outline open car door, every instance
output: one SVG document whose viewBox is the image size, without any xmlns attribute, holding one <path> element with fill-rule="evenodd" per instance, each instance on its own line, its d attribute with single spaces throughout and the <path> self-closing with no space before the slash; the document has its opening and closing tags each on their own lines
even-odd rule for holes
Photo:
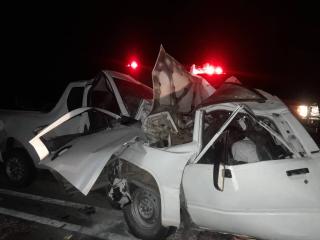
<svg viewBox="0 0 320 240">
<path fill-rule="evenodd" d="M 115 152 L 121 148 L 122 144 L 141 134 L 141 130 L 135 126 L 128 127 L 120 124 L 118 120 L 119 116 L 103 109 L 93 108 L 86 107 L 74 110 L 66 114 L 45 128 L 29 142 L 34 148 L 40 159 L 40 163 L 59 173 L 61 175 L 75 187 L 85 195 L 90 191 L 108 161 Z M 62 128 L 75 118 L 85 119 L 85 123 L 78 127 L 72 132 L 59 131 L 59 128 Z"/>
<path fill-rule="evenodd" d="M 228 141 L 228 136 L 232 133 L 231 125 L 241 118 L 245 117 L 253 121 L 256 117 L 243 106 L 241 112 L 238 107 L 232 114 L 228 111 L 226 120 L 205 146 L 193 164 L 187 165 L 184 171 L 183 180 L 183 188 L 188 210 L 193 222 L 201 227 L 222 232 L 249 235 L 263 239 L 274 239 L 291 240 L 306 239 L 310 240 L 318 238 L 320 225 L 320 191 L 318 177 L 320 175 L 319 160 L 306 156 L 299 156 L 296 151 L 287 149 L 286 144 L 276 132 L 271 129 L 274 125 L 266 126 L 256 122 L 255 138 L 261 133 L 266 144 L 256 144 L 261 151 L 258 162 L 238 162 L 230 157 L 224 147 L 232 145 Z M 213 111 L 204 114 L 204 122 L 202 132 L 209 132 L 214 125 L 207 124 L 206 116 L 213 121 L 216 116 Z M 267 150 L 259 147 L 267 147 L 269 152 L 265 154 Z M 269 123 L 273 122 L 269 118 Z"/>
</svg>

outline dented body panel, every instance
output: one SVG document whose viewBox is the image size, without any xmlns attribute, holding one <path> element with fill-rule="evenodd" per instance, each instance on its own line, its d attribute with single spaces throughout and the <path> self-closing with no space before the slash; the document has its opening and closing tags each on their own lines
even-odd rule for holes
<svg viewBox="0 0 320 240">
<path fill-rule="evenodd" d="M 203 228 L 223 232 L 242 234 L 253 236 L 263 239 L 305 239 L 316 240 L 318 234 L 320 214 L 320 205 L 319 203 L 320 193 L 317 180 L 320 173 L 319 169 L 319 159 L 290 159 L 281 161 L 268 161 L 228 167 L 233 177 L 225 179 L 224 191 L 219 191 L 214 188 L 212 184 L 213 174 L 213 165 L 197 164 L 188 165 L 185 170 L 183 180 L 183 186 L 188 209 L 194 223 Z M 308 176 L 300 175 L 293 177 L 288 177 L 285 172 L 290 169 L 307 168 L 314 170 Z M 308 184 L 304 183 L 306 178 L 309 182 Z"/>
<path fill-rule="evenodd" d="M 61 116 L 48 126 L 45 126 L 30 140 L 28 145 L 37 159 L 37 166 L 48 168 L 57 172 L 66 179 L 85 195 L 90 191 L 106 164 L 113 154 L 120 148 L 122 144 L 137 136 L 144 136 L 140 128 L 139 121 L 145 118 L 150 111 L 152 94 L 152 90 L 148 87 L 132 78 L 131 76 L 113 71 L 102 71 L 97 77 L 85 85 L 87 90 L 83 96 L 85 107 L 81 107 L 73 110 Z M 59 142 L 58 136 L 68 135 L 73 139 L 73 135 L 80 135 L 70 142 L 65 145 L 61 144 L 60 148 L 50 150 L 45 143 L 44 135 L 51 135 L 55 142 Z M 88 129 L 100 124 L 106 124 L 105 129 L 90 136 L 85 136 Z M 90 110 L 95 110 L 108 116 L 108 120 L 95 119 L 87 112 Z M 135 103 L 130 106 L 123 91 L 124 86 L 140 91 L 136 91 L 130 94 L 130 100 Z M 127 121 L 137 121 L 138 123 L 129 127 L 115 123 L 115 127 L 111 122 L 116 121 L 120 122 L 125 116 Z"/>
<path fill-rule="evenodd" d="M 162 216 L 162 225 L 167 226 L 179 226 L 181 222 L 180 215 L 180 196 L 181 192 L 179 180 L 182 184 L 188 211 L 193 222 L 201 228 L 224 232 L 249 235 L 265 239 L 315 239 L 318 233 L 320 213 L 320 191 L 318 180 L 320 173 L 320 160 L 319 156 L 306 151 L 308 157 L 293 159 L 278 160 L 261 162 L 246 165 L 232 166 L 228 167 L 232 175 L 232 179 L 225 179 L 224 191 L 217 191 L 213 185 L 213 165 L 198 164 L 201 149 L 204 147 L 201 143 L 202 134 L 201 134 L 203 114 L 207 111 L 225 110 L 234 111 L 240 103 L 225 103 L 199 109 L 195 115 L 193 142 L 161 149 L 151 148 L 140 143 L 130 145 L 119 157 L 145 170 L 152 175 L 157 182 L 161 198 Z M 282 123 L 278 126 L 281 131 L 288 131 L 282 126 L 285 119 L 293 128 L 294 122 L 290 124 L 290 113 L 283 104 L 270 101 L 263 103 L 247 104 L 256 115 L 275 119 L 283 115 Z M 297 136 L 304 149 L 317 149 L 315 144 L 301 128 Z M 288 177 L 286 171 L 294 169 L 305 169 L 303 168 L 314 169 L 307 175 Z M 309 223 L 307 228 L 301 223 L 306 221 Z M 285 138 L 289 143 L 291 138 Z M 261 111 L 265 107 L 266 111 Z"/>
<path fill-rule="evenodd" d="M 158 149 L 147 146 L 140 142 L 138 142 L 131 145 L 124 151 L 118 157 L 127 161 L 145 170 L 152 175 L 156 182 L 157 183 L 161 198 L 162 218 L 162 224 L 165 226 L 179 226 L 180 222 L 180 186 L 185 165 L 194 154 L 194 150 L 196 149 L 196 144 L 193 143 L 179 146 L 180 150 L 177 146 L 172 152 L 170 148 L 166 149 Z"/>
<path fill-rule="evenodd" d="M 136 128 L 129 128 L 125 126 L 124 126 L 111 130 L 107 130 L 91 135 L 85 136 L 68 143 L 73 147 L 63 154 L 63 157 L 60 157 L 53 161 L 48 157 L 40 163 L 58 172 L 75 187 L 85 195 L 87 195 L 100 175 L 103 169 L 114 153 L 121 148 L 122 144 L 139 135 L 140 134 L 140 130 Z"/>
<path fill-rule="evenodd" d="M 33 148 L 28 141 L 36 135 L 33 133 L 46 126 L 70 111 L 67 104 L 70 93 L 73 89 L 83 88 L 86 92 L 89 84 L 90 84 L 91 80 L 88 81 L 73 82 L 68 85 L 53 109 L 49 112 L 32 111 L 12 110 L 0 110 L 0 118 L 3 123 L 2 135 L 0 133 L 0 152 L 4 153 L 10 150 L 10 146 L 8 146 L 8 142 L 11 141 L 15 143 L 13 147 L 18 147 L 26 150 L 29 155 L 33 161 L 35 166 L 38 167 L 39 158 Z M 82 103 L 81 106 L 86 108 L 87 104 L 87 99 L 85 98 L 80 99 Z"/>
<path fill-rule="evenodd" d="M 110 128 L 108 127 L 100 131 L 89 134 L 82 134 L 81 130 L 77 133 L 79 136 L 68 142 L 56 151 L 50 149 L 50 141 L 60 138 L 53 135 L 53 138 L 46 141 L 43 137 L 67 121 L 87 112 L 94 108 L 85 108 L 77 109 L 65 115 L 44 129 L 35 137 L 29 142 L 35 149 L 41 161 L 40 163 L 59 173 L 75 187 L 84 194 L 87 195 L 100 175 L 103 169 L 114 153 L 121 149 L 122 145 L 132 139 L 139 136 L 143 137 L 143 134 L 139 126 L 131 126 L 129 127 L 119 124 Z M 120 117 L 112 113 L 102 109 L 93 109 L 108 115 L 110 118 L 119 119 Z M 88 120 L 88 124 L 90 124 L 89 119 Z"/>
<path fill-rule="evenodd" d="M 147 114 L 150 110 L 152 95 L 152 89 L 139 82 L 130 76 L 126 74 L 108 70 L 104 70 L 98 74 L 95 78 L 89 80 L 73 82 L 69 83 L 54 108 L 49 112 L 10 110 L 4 110 L 0 109 L 0 118 L 3 126 L 0 132 L 0 153 L 9 152 L 11 147 L 24 149 L 32 159 L 35 167 L 42 168 L 46 166 L 39 164 L 39 157 L 37 153 L 29 143 L 30 140 L 42 129 L 71 111 L 77 108 L 90 107 L 100 107 L 98 106 L 93 106 L 94 101 L 92 99 L 101 97 L 92 95 L 91 87 L 98 81 L 105 83 L 111 91 L 108 93 L 114 95 L 116 99 L 113 105 L 119 108 L 119 112 L 112 112 L 118 115 L 122 115 L 134 118 L 139 120 Z M 134 92 L 135 95 L 141 99 L 141 104 L 137 107 L 142 109 L 136 114 L 131 115 L 125 105 L 124 96 L 122 96 L 116 84 L 122 81 L 140 87 L 147 93 L 148 97 L 139 96 L 140 92 Z M 74 122 L 63 131 L 68 131 L 72 129 L 81 127 L 81 122 Z M 71 101 L 75 96 L 71 96 L 74 91 L 77 91 L 81 89 L 81 94 L 77 94 L 76 104 Z M 13 146 L 9 146 L 9 142 L 13 142 Z M 49 90 L 44 88 L 44 92 Z M 108 109 L 104 109 L 110 111 L 113 109 Z"/>
</svg>

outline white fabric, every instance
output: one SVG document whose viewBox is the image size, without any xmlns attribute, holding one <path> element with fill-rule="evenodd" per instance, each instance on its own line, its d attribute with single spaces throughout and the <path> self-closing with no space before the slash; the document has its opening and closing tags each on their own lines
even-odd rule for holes
<svg viewBox="0 0 320 240">
<path fill-rule="evenodd" d="M 255 143 L 248 138 L 247 137 L 242 140 L 235 142 L 232 146 L 232 152 L 234 160 L 238 161 L 249 162 L 247 163 L 257 162 L 259 161 L 259 157 L 258 157 Z"/>
</svg>

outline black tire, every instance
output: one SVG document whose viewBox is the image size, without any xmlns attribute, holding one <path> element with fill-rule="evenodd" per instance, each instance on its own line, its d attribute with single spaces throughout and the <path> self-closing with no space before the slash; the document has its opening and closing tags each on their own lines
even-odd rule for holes
<svg viewBox="0 0 320 240">
<path fill-rule="evenodd" d="M 4 174 L 9 185 L 15 187 L 25 187 L 31 184 L 31 183 L 35 176 L 36 170 L 32 161 L 28 154 L 27 154 L 25 150 L 16 148 L 17 149 L 13 149 L 6 153 L 5 158 L 3 170 L 4 170 Z"/>
<path fill-rule="evenodd" d="M 158 193 L 150 190 L 140 188 L 136 188 L 132 195 L 132 202 L 123 209 L 126 222 L 131 232 L 137 237 L 146 240 L 150 240 L 163 239 L 167 236 L 168 232 L 168 228 L 163 227 L 161 224 L 161 201 Z"/>
</svg>

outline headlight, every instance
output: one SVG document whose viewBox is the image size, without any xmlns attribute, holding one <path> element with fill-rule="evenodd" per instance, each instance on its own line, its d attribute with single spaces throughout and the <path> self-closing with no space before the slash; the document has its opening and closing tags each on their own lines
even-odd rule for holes
<svg viewBox="0 0 320 240">
<path fill-rule="evenodd" d="M 319 106 L 317 105 L 299 105 L 296 110 L 299 116 L 305 119 L 306 118 L 312 119 L 316 119 L 320 117 L 319 110 Z"/>
<path fill-rule="evenodd" d="M 297 107 L 297 112 L 302 118 L 306 118 L 308 115 L 308 106 L 304 105 L 301 105 Z"/>
<path fill-rule="evenodd" d="M 319 111 L 319 107 L 317 106 L 311 106 L 310 109 L 310 116 L 313 117 L 319 117 L 320 116 Z"/>
</svg>

